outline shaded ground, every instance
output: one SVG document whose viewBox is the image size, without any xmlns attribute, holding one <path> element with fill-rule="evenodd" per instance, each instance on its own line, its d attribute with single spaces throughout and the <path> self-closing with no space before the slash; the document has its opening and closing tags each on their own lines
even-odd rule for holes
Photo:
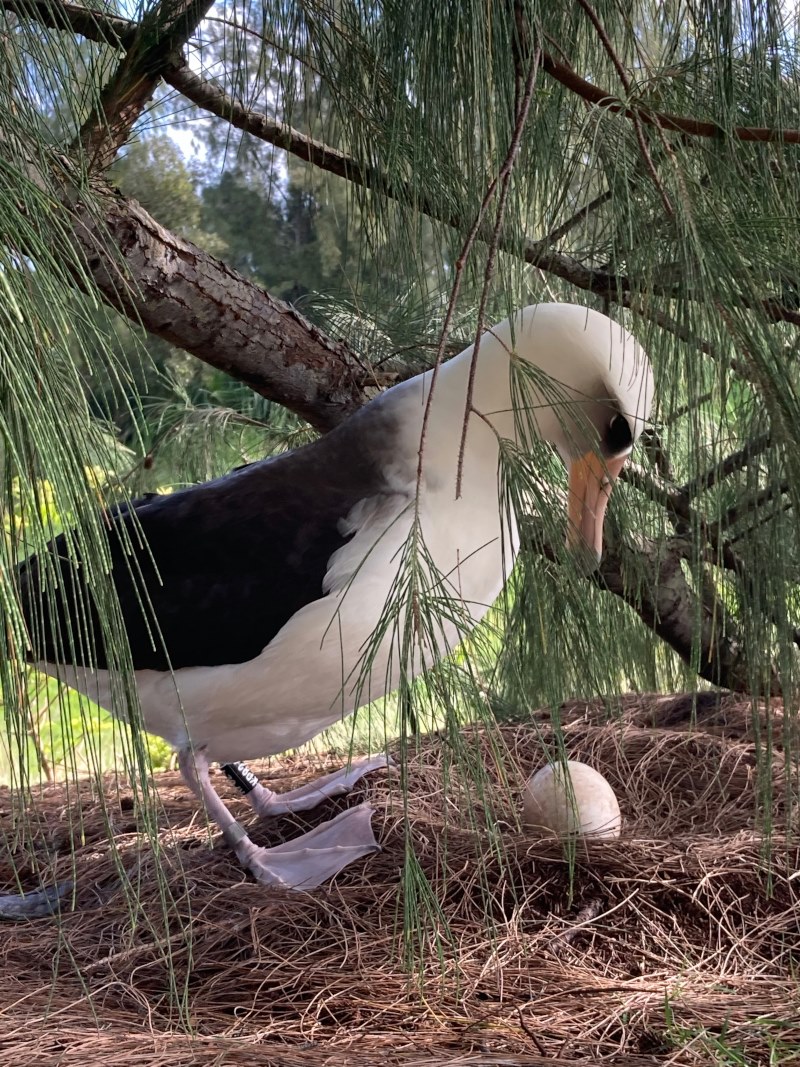
<svg viewBox="0 0 800 1067">
<path fill-rule="evenodd" d="M 375 828 L 385 850 L 341 874 L 330 887 L 307 896 L 267 890 L 244 877 L 224 847 L 208 848 L 208 830 L 176 774 L 159 775 L 161 858 L 139 833 L 129 790 L 110 784 L 101 801 L 88 783 L 79 791 L 47 786 L 37 807 L 38 828 L 24 835 L 14 824 L 9 793 L 0 793 L 0 820 L 26 887 L 36 884 L 32 866 L 63 879 L 71 870 L 67 841 L 77 835 L 76 907 L 61 917 L 1 926 L 0 1061 L 5 1067 L 252 1065 L 271 1067 L 551 1064 L 557 1058 L 570 1063 L 679 1064 L 800 1062 L 800 866 L 796 814 L 786 807 L 788 772 L 780 741 L 786 727 L 780 707 L 753 720 L 751 706 L 730 700 L 700 707 L 693 723 L 685 699 L 630 696 L 616 711 L 576 701 L 561 709 L 568 752 L 602 770 L 618 793 L 625 822 L 622 840 L 583 847 L 574 858 L 574 881 L 562 849 L 524 836 L 516 827 L 520 782 L 542 762 L 541 743 L 551 737 L 548 713 L 538 714 L 532 725 L 472 736 L 493 789 L 467 788 L 451 759 L 459 739 L 429 738 L 411 758 L 409 815 L 416 855 L 442 908 L 423 889 L 402 893 L 400 876 L 405 854 L 402 801 L 396 778 L 376 773 L 348 800 L 328 804 L 309 819 L 260 824 L 234 801 L 256 840 L 272 844 L 366 796 L 376 805 Z M 318 767 L 272 762 L 277 789 L 296 784 Z M 771 785 L 769 855 L 756 797 Z M 775 737 L 770 775 L 759 771 L 757 751 L 770 730 Z M 143 903 L 137 912 L 120 886 L 119 861 Z M 403 965 L 404 952 L 422 947 L 426 962 L 412 974 Z M 14 891 L 13 869 L 7 855 L 0 863 L 0 888 Z M 412 943 L 403 940 L 403 914 L 420 912 Z M 106 819 L 115 827 L 118 861 L 107 842 Z M 497 820 L 492 829 L 485 800 L 494 795 Z"/>
</svg>

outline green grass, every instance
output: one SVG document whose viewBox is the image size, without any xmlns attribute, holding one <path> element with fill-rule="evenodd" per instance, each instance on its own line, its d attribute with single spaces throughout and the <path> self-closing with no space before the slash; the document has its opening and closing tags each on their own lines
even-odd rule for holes
<svg viewBox="0 0 800 1067">
<path fill-rule="evenodd" d="M 665 1004 L 666 1031 L 663 1038 L 676 1049 L 690 1051 L 697 1061 L 720 1067 L 784 1067 L 800 1063 L 800 1045 L 795 1041 L 785 1041 L 781 1032 L 789 1026 L 795 1029 L 794 1025 L 774 1018 L 753 1019 L 746 1024 L 737 1026 L 735 1031 L 726 1020 L 721 1021 L 719 1027 L 687 1026 L 678 1022 L 671 1002 L 668 998 Z M 745 1031 L 751 1039 L 757 1039 L 758 1045 L 757 1052 L 751 1052 L 742 1038 Z M 764 1059 L 764 1044 L 768 1052 L 768 1059 Z"/>
<path fill-rule="evenodd" d="M 0 785 L 18 787 L 23 781 L 32 785 L 49 779 L 60 781 L 110 772 L 124 765 L 125 738 L 122 733 L 128 728 L 118 723 L 104 710 L 53 679 L 31 671 L 29 678 L 29 717 L 26 723 L 19 722 L 0 708 Z M 171 748 L 167 743 L 151 735 L 146 735 L 147 751 L 154 771 L 167 769 L 171 756 Z"/>
</svg>

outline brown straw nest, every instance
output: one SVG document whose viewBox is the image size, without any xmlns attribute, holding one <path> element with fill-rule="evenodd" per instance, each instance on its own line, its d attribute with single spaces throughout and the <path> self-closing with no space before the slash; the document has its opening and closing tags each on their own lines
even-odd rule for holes
<svg viewBox="0 0 800 1067">
<path fill-rule="evenodd" d="M 300 819 L 260 822 L 221 785 L 257 842 L 271 844 L 365 797 L 372 801 L 382 853 L 350 867 L 324 889 L 308 894 L 267 890 L 242 873 L 222 844 L 210 850 L 207 824 L 175 774 L 160 775 L 157 849 L 144 833 L 128 788 L 121 783 L 46 786 L 36 798 L 35 816 L 22 824 L 10 793 L 0 794 L 1 820 L 23 887 L 72 876 L 78 889 L 59 916 L 2 925 L 3 966 L 0 975 L 0 1063 L 6 1067 L 172 1067 L 218 1065 L 336 1067 L 582 1063 L 647 1064 L 800 1063 L 800 854 L 794 805 L 797 767 L 784 758 L 784 737 L 791 726 L 780 705 L 753 710 L 748 702 L 705 696 L 693 713 L 690 699 L 640 696 L 570 703 L 559 709 L 567 753 L 600 769 L 618 793 L 624 821 L 621 839 L 579 845 L 571 857 L 561 845 L 528 838 L 519 828 L 520 788 L 553 740 L 549 711 L 534 713 L 524 726 L 467 731 L 459 738 L 428 737 L 409 755 L 407 808 L 395 773 L 372 774 L 351 796 Z M 264 772 L 281 789 L 321 771 L 307 762 L 272 762 Z M 7 853 L 0 867 L 0 888 L 15 891 L 13 859 Z M 463 768 L 468 753 L 488 778 L 479 786 Z M 430 883 L 413 876 L 415 861 Z"/>
</svg>

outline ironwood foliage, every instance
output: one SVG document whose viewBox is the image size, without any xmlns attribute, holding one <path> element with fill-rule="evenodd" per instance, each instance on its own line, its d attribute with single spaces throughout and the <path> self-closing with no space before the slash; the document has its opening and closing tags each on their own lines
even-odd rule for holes
<svg viewBox="0 0 800 1067">
<path fill-rule="evenodd" d="M 164 0 L 125 10 L 53 0 L 0 0 L 3 55 L 0 77 L 0 181 L 3 482 L 7 506 L 24 512 L 24 540 L 10 526 L 3 550 L 5 700 L 15 702 L 26 639 L 14 606 L 13 563 L 53 533 L 36 502 L 43 478 L 96 557 L 98 590 L 106 584 L 97 491 L 82 474 L 88 452 L 102 451 L 104 501 L 164 479 L 197 475 L 330 428 L 384 386 L 469 342 L 476 329 L 523 303 L 554 299 L 580 302 L 624 319 L 650 352 L 657 374 L 658 410 L 612 507 L 609 550 L 600 573 L 589 580 L 574 571 L 561 549 L 560 471 L 545 456 L 508 479 L 547 487 L 526 523 L 526 547 L 508 612 L 493 619 L 504 640 L 487 626 L 481 669 L 502 705 L 560 699 L 571 692 L 674 685 L 695 677 L 754 695 L 792 692 L 800 637 L 797 594 L 798 382 L 798 159 L 800 132 L 796 11 L 776 2 L 658 4 L 497 2 L 379 3 L 266 0 L 261 6 Z M 155 127 L 195 130 L 205 174 L 186 173 L 176 201 L 152 193 L 167 150 L 153 139 Z M 108 589 L 108 630 L 124 665 L 125 645 Z M 188 442 L 214 440 L 214 458 L 198 465 Z M 127 332 L 101 305 L 121 311 L 134 326 Z"/>
</svg>

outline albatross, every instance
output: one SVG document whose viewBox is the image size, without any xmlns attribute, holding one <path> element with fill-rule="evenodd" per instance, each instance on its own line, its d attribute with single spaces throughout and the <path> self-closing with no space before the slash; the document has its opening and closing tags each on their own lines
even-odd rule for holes
<svg viewBox="0 0 800 1067">
<path fill-rule="evenodd" d="M 316 888 L 350 863 L 377 850 L 368 803 L 352 807 L 300 837 L 271 848 L 258 847 L 217 794 L 209 773 L 211 762 L 221 763 L 261 816 L 308 810 L 387 762 L 384 756 L 363 759 L 298 789 L 275 795 L 241 763 L 302 745 L 345 714 L 396 689 L 402 670 L 413 677 L 458 645 L 499 596 L 520 544 L 514 517 L 504 514 L 500 454 L 503 440 L 522 445 L 533 433 L 555 447 L 569 471 L 567 543 L 599 559 L 604 516 L 611 489 L 649 415 L 653 389 L 650 362 L 632 334 L 603 314 L 577 305 L 553 303 L 527 307 L 484 332 L 477 343 L 442 365 L 388 389 L 326 435 L 294 451 L 251 464 L 216 480 L 123 505 L 107 513 L 111 575 L 129 644 L 138 708 L 144 728 L 175 746 L 181 773 L 244 866 L 263 884 L 303 889 Z M 78 559 L 61 534 L 17 571 L 33 663 L 120 717 L 120 678 L 105 650 L 98 608 Z M 459 610 L 443 612 L 434 638 L 420 636 L 409 664 L 400 663 L 400 624 L 386 625 L 385 608 L 403 567 L 412 532 L 437 599 L 448 598 Z M 522 413 L 516 382 L 528 382 Z"/>
</svg>

